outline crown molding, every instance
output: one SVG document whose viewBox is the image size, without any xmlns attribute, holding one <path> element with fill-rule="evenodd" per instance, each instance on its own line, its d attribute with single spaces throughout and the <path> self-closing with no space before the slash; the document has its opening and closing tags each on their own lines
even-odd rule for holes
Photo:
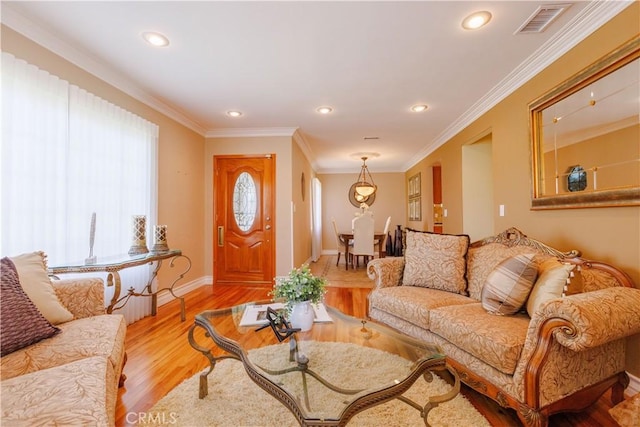
<svg viewBox="0 0 640 427">
<path fill-rule="evenodd" d="M 556 34 L 451 124 L 423 149 L 415 154 L 402 168 L 406 171 L 445 143 L 478 118 L 600 27 L 627 7 L 634 3 L 634 0 L 615 1 L 593 0 Z M 78 50 L 19 14 L 9 4 L 3 2 L 0 22 L 84 70 L 197 133 L 206 137 L 234 137 L 293 136 L 297 128 L 270 128 L 222 129 L 208 130 L 179 111 L 141 89 L 139 85 L 118 73 L 86 52 Z"/>
<path fill-rule="evenodd" d="M 138 84 L 118 73 L 86 52 L 75 48 L 26 18 L 5 2 L 3 2 L 0 17 L 0 22 L 10 28 L 66 60 L 123 92 L 128 95 L 201 135 L 205 136 L 205 130 L 201 125 L 174 108 L 154 97 L 144 90 Z"/>
<path fill-rule="evenodd" d="M 417 153 L 404 166 L 405 171 L 416 165 L 419 161 L 426 157 L 484 114 L 575 46 L 634 2 L 633 0 L 625 0 L 623 1 L 592 1 L 545 43 L 460 116 L 422 150 Z"/>
<path fill-rule="evenodd" d="M 210 130 L 206 132 L 205 137 L 210 138 L 237 137 L 257 137 L 280 136 L 284 136 L 293 137 L 298 127 L 267 127 L 265 128 L 225 128 Z"/>
<path fill-rule="evenodd" d="M 314 171 L 318 171 L 318 164 L 316 160 L 310 145 L 300 130 L 301 129 L 296 129 L 293 135 L 293 139 L 298 146 L 301 150 Z"/>
</svg>

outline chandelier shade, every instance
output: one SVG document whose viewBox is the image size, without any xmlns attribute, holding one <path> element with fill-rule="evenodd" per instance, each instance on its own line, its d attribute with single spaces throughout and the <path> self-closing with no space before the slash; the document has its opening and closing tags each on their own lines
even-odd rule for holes
<svg viewBox="0 0 640 427">
<path fill-rule="evenodd" d="M 365 198 L 372 195 L 377 191 L 377 187 L 375 184 L 366 164 L 367 157 L 362 157 L 363 163 L 356 183 L 355 184 L 355 192 L 359 195 Z"/>
</svg>

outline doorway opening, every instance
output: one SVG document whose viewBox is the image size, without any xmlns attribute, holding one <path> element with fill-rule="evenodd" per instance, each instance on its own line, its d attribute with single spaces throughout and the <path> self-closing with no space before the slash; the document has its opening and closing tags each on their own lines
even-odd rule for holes
<svg viewBox="0 0 640 427">
<path fill-rule="evenodd" d="M 470 236 L 472 242 L 493 234 L 494 227 L 493 204 L 493 173 L 492 150 L 492 134 L 488 133 L 471 143 L 462 147 L 462 194 L 463 216 L 463 227 L 464 233 Z"/>
</svg>

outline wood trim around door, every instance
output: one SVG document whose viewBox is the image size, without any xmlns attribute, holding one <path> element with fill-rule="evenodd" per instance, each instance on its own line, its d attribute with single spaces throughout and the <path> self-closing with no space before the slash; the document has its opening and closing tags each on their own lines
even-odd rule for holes
<svg viewBox="0 0 640 427">
<path fill-rule="evenodd" d="M 275 242 L 276 231 L 275 204 L 275 154 L 261 154 L 259 155 L 224 155 L 214 156 L 213 173 L 213 198 L 214 204 L 213 213 L 213 263 L 214 283 L 261 284 L 272 284 L 275 273 L 276 247 Z M 246 195 L 234 200 L 235 192 Z"/>
</svg>

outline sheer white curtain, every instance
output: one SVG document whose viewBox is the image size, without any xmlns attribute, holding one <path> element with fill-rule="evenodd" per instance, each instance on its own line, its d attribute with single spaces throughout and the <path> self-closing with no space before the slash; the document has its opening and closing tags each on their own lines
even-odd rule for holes
<svg viewBox="0 0 640 427">
<path fill-rule="evenodd" d="M 312 255 L 312 259 L 315 263 L 320 258 L 322 251 L 322 188 L 320 180 L 315 176 L 312 181 Z"/>
<path fill-rule="evenodd" d="M 157 195 L 156 178 L 158 126 L 6 53 L 2 54 L 2 253 L 8 256 L 41 249 L 48 254 L 49 266 L 86 259 L 89 251 L 89 227 L 92 213 L 96 212 L 96 231 L 94 254 L 98 257 L 126 253 L 131 244 L 131 219 L 133 215 L 146 215 L 148 228 L 157 223 Z M 122 270 L 123 291 L 131 287 L 141 290 L 150 278 L 150 266 Z M 147 314 L 129 303 L 122 311 L 130 322 Z M 105 297 L 110 301 L 112 289 L 107 288 Z M 145 297 L 145 307 L 150 304 Z"/>
</svg>

